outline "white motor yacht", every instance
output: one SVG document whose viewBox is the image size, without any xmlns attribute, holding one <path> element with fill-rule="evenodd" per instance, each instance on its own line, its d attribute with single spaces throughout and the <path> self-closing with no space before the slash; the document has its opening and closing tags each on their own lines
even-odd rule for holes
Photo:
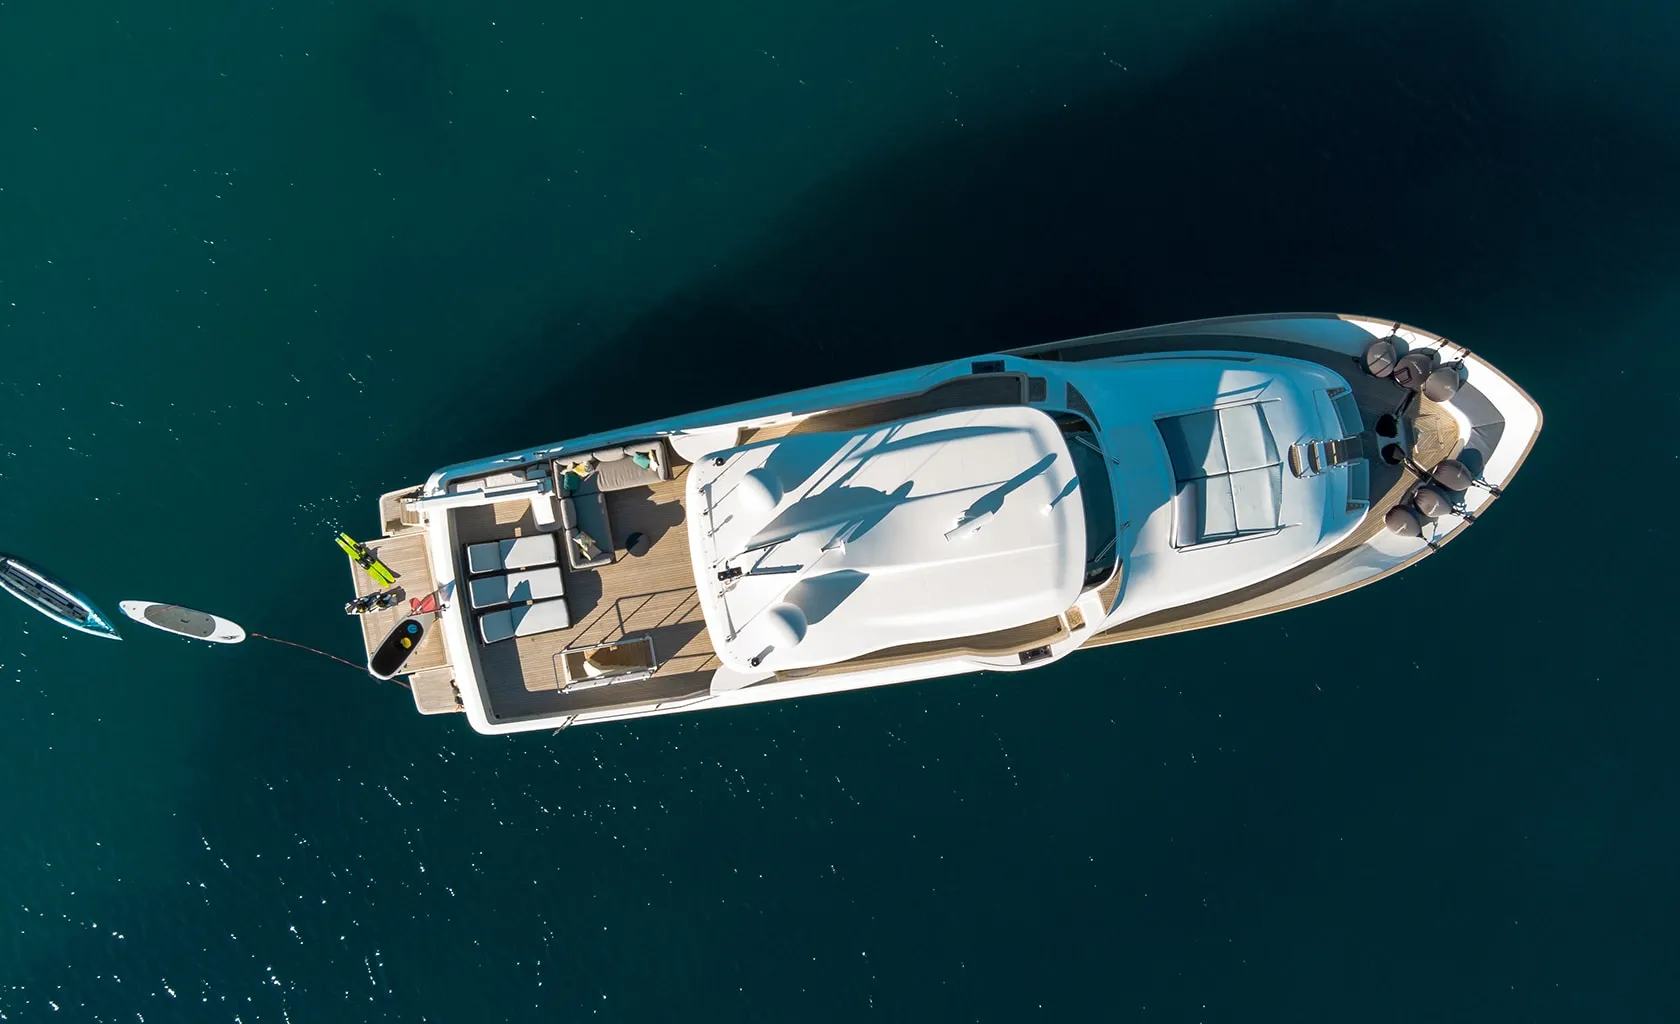
<svg viewBox="0 0 1680 1024">
<path fill-rule="evenodd" d="M 1458 343 L 1393 321 L 1332 314 L 1279 314 L 1215 319 L 1093 336 L 873 376 L 611 431 L 449 467 L 381 499 L 382 537 L 365 546 L 411 598 L 433 595 L 422 637 L 402 666 L 422 713 L 460 712 L 482 734 L 548 729 L 794 698 L 979 671 L 1028 672 L 1089 647 L 1226 624 L 1331 598 L 1406 568 L 1464 532 L 1503 493 L 1539 435 L 1541 410 L 1515 383 Z M 358 616 L 370 657 L 405 619 L 402 605 Z M 385 589 L 353 561 L 358 597 Z"/>
</svg>

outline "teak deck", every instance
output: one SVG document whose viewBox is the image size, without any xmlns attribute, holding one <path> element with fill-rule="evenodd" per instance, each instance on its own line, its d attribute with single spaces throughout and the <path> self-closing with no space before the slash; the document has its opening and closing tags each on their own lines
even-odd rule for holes
<svg viewBox="0 0 1680 1024">
<path fill-rule="evenodd" d="M 397 583 L 403 590 L 404 599 L 395 607 L 358 616 L 366 650 L 370 656 L 394 626 L 408 614 L 408 600 L 421 598 L 431 593 L 436 587 L 423 532 L 416 531 L 366 542 L 365 546 L 398 576 Z M 403 668 L 404 673 L 445 668 L 448 664 L 446 649 L 438 630 L 434 630 L 424 637 Z M 358 563 L 351 561 L 351 567 L 355 594 L 359 597 L 378 592 L 381 588 Z"/>
<path fill-rule="evenodd" d="M 495 715 L 506 718 L 697 695 L 707 690 L 710 675 L 719 665 L 705 628 L 691 563 L 683 497 L 687 465 L 681 465 L 672 480 L 605 494 L 614 558 L 612 564 L 578 571 L 562 565 L 567 604 L 574 624 L 566 629 L 484 645 L 477 634 L 476 614 L 465 608 L 482 678 Z M 562 693 L 561 651 L 641 635 L 650 636 L 660 665 L 649 679 Z M 538 533 L 528 499 L 461 509 L 454 512 L 458 545 Z M 628 537 L 638 531 L 652 542 L 644 556 L 631 556 L 622 549 Z"/>
</svg>

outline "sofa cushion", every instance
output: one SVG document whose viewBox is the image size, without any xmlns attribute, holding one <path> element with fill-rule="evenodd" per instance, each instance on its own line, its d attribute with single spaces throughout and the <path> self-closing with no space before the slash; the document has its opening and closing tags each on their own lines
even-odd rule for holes
<svg viewBox="0 0 1680 1024">
<path fill-rule="evenodd" d="M 612 562 L 613 537 L 604 494 L 597 491 L 578 495 L 574 500 L 574 509 L 566 534 L 568 564 L 574 569 L 590 568 Z M 592 538 L 600 550 L 593 558 L 586 554 L 577 542 L 580 532 Z"/>
<path fill-rule="evenodd" d="M 668 478 L 669 456 L 663 439 L 646 443 L 625 446 L 619 450 L 623 456 L 613 461 L 602 461 L 589 481 L 595 488 L 604 492 L 654 484 Z M 634 455 L 644 453 L 650 464 L 646 467 L 638 465 Z"/>
</svg>

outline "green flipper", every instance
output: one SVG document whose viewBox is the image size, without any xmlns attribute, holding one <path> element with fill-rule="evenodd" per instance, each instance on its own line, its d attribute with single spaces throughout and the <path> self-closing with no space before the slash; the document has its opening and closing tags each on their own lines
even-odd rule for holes
<svg viewBox="0 0 1680 1024">
<path fill-rule="evenodd" d="M 399 576 L 370 552 L 365 545 L 355 540 L 346 533 L 342 533 L 335 539 L 338 546 L 351 558 L 364 568 L 375 582 L 382 587 L 391 587 Z"/>
</svg>

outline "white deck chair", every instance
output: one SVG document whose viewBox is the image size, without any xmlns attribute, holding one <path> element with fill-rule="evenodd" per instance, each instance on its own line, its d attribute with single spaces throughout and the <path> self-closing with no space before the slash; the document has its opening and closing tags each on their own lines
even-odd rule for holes
<svg viewBox="0 0 1680 1024">
<path fill-rule="evenodd" d="M 558 549 L 555 536 L 550 533 L 478 543 L 467 546 L 468 573 L 479 574 L 510 570 L 528 569 L 558 564 Z"/>
<path fill-rule="evenodd" d="M 481 635 L 486 645 L 515 637 L 523 637 L 566 628 L 570 626 L 569 612 L 563 599 L 555 599 L 485 613 L 479 620 Z"/>
<path fill-rule="evenodd" d="M 564 585 L 561 569 L 556 565 L 544 568 L 474 579 L 469 584 L 471 606 L 476 609 L 489 608 L 504 604 L 544 600 L 564 596 Z"/>
</svg>

